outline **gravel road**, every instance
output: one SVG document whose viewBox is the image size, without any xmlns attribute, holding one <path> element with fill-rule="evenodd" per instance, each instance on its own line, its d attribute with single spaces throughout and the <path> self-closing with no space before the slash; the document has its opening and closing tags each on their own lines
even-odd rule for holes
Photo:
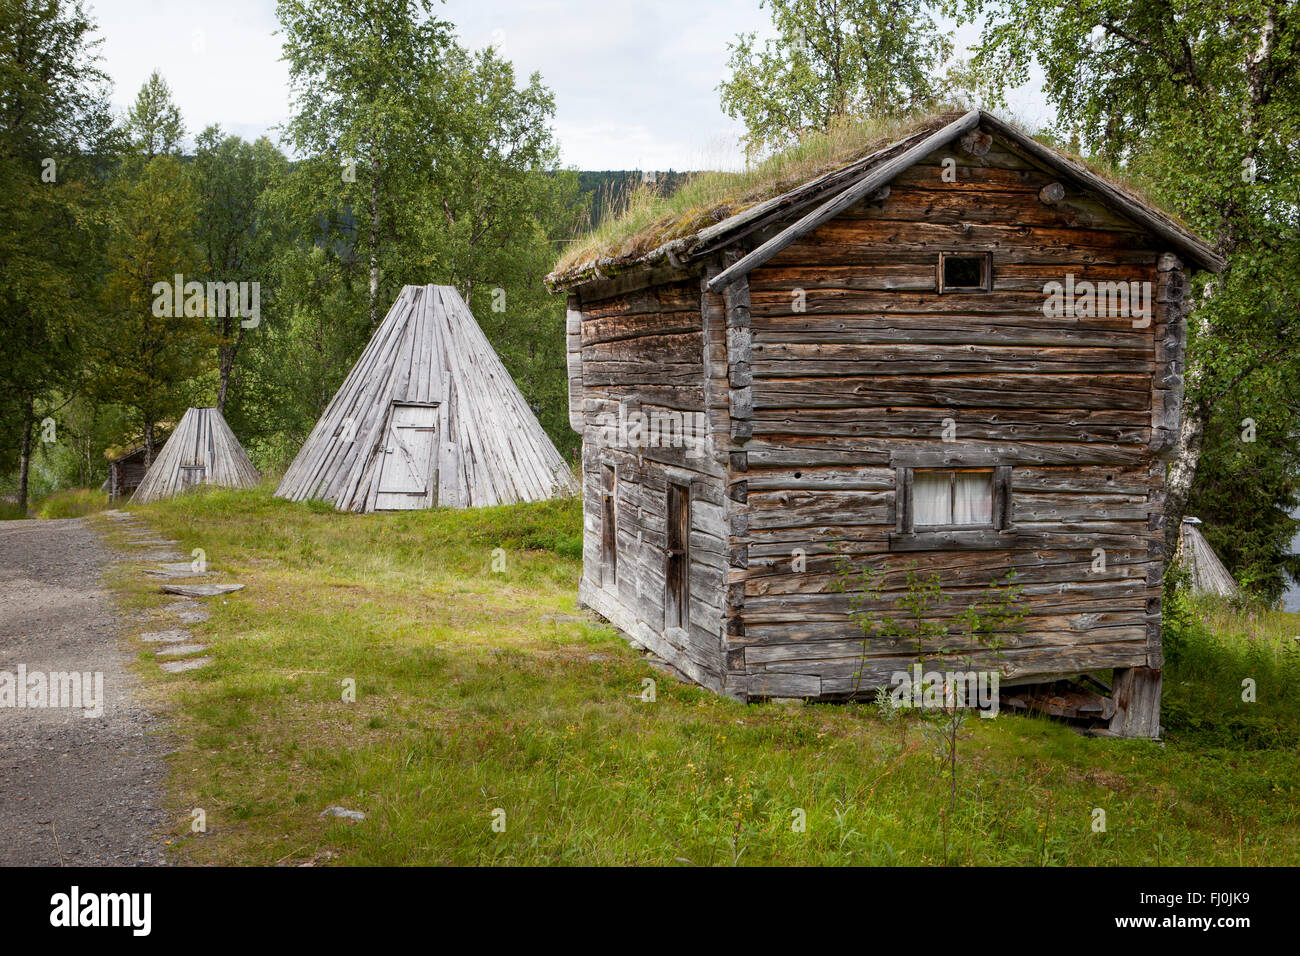
<svg viewBox="0 0 1300 956">
<path fill-rule="evenodd" d="M 159 835 L 165 746 L 161 720 L 140 703 L 138 683 L 128 668 L 129 653 L 119 645 L 117 612 L 101 583 L 102 570 L 113 557 L 82 519 L 0 521 L 0 865 L 128 865 L 165 863 Z M 11 689 L 23 665 L 29 680 L 56 672 L 102 673 L 102 715 L 87 718 L 83 707 L 16 707 Z M 7 703 L 3 692 L 7 671 L 11 693 Z"/>
</svg>

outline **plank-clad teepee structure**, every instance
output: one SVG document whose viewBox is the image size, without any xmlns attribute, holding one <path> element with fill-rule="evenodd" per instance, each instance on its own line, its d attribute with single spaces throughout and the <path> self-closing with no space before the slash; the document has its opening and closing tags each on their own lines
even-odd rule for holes
<svg viewBox="0 0 1300 956">
<path fill-rule="evenodd" d="M 225 487 L 252 488 L 258 483 L 260 476 L 219 411 L 213 407 L 193 407 L 188 409 L 129 500 L 133 503 L 144 503 L 174 496 L 191 488 L 206 484 Z"/>
<path fill-rule="evenodd" d="M 1176 562 L 1188 571 L 1191 590 L 1196 594 L 1212 594 L 1225 597 L 1236 597 L 1241 591 L 1232 575 L 1217 556 L 1199 528 L 1201 521 L 1193 517 L 1185 517 L 1181 526 L 1176 558 Z"/>
<path fill-rule="evenodd" d="M 537 420 L 457 290 L 448 286 L 405 286 L 285 474 L 275 494 L 293 500 L 320 499 L 354 512 L 421 509 L 435 506 L 476 507 L 541 500 L 577 488 L 571 472 Z"/>
</svg>

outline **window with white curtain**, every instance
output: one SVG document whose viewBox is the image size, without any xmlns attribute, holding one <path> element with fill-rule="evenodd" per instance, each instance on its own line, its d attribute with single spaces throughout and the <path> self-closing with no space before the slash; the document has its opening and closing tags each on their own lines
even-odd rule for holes
<svg viewBox="0 0 1300 956">
<path fill-rule="evenodd" d="M 892 456 L 896 474 L 896 531 L 890 537 L 891 550 L 912 551 L 997 547 L 1016 534 L 1012 526 L 1012 465 L 987 454 L 954 455 L 923 450 Z"/>
<path fill-rule="evenodd" d="M 913 528 L 918 529 L 929 527 L 993 527 L 994 497 L 994 470 L 990 468 L 973 469 L 916 469 L 913 476 Z"/>
</svg>

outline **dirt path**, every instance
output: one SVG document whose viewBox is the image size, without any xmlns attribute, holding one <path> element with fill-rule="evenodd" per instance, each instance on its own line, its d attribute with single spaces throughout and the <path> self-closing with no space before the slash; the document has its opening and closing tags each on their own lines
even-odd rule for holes
<svg viewBox="0 0 1300 956">
<path fill-rule="evenodd" d="M 0 522 L 0 865 L 128 865 L 166 862 L 155 830 L 160 823 L 164 743 L 156 732 L 162 725 L 137 700 L 138 683 L 127 667 L 129 655 L 119 644 L 115 610 L 99 578 L 111 557 L 82 519 Z M 51 672 L 102 673 L 102 714 L 88 717 L 84 698 L 80 707 L 15 707 L 11 689 L 22 667 L 49 691 Z M 3 697 L 7 671 L 11 693 L 9 703 Z"/>
</svg>

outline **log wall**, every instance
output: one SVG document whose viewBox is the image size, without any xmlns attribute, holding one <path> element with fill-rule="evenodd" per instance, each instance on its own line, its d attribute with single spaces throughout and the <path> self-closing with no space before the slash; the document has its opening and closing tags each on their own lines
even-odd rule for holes
<svg viewBox="0 0 1300 956">
<path fill-rule="evenodd" d="M 728 484 L 743 481 L 745 566 L 731 580 L 741 620 L 727 628 L 728 688 L 743 696 L 833 696 L 871 687 L 882 685 L 917 657 L 914 649 L 871 644 L 864 663 L 860 635 L 849 616 L 851 596 L 836 591 L 835 552 L 885 571 L 883 595 L 870 608 L 888 616 L 906 585 L 907 568 L 939 573 L 947 599 L 931 616 L 950 620 L 1013 567 L 1029 614 L 1022 632 L 1006 636 L 1001 658 L 988 658 L 1007 678 L 1160 665 L 1159 629 L 1164 455 L 1176 433 L 1181 390 L 1181 267 L 1147 233 L 1066 184 L 1060 201 L 1044 202 L 1039 193 L 1059 179 L 999 140 L 981 159 L 945 148 L 893 179 L 887 196 L 863 202 L 796 241 L 731 288 L 748 329 L 732 341 L 731 364 L 748 382 L 752 429 Z M 899 463 L 1012 465 L 1007 529 L 953 545 L 939 535 L 899 535 L 897 507 Z M 1043 286 L 1071 274 L 1077 280 L 1150 282 L 1153 322 L 1138 328 L 1129 316 L 1045 316 Z M 992 253 L 992 291 L 937 294 L 938 253 Z M 956 159 L 956 182 L 944 182 L 944 159 Z"/>
<path fill-rule="evenodd" d="M 726 376 L 726 344 L 716 324 L 706 332 L 700 278 L 696 277 L 600 298 L 570 299 L 570 350 L 580 349 L 580 362 L 570 364 L 571 421 L 580 425 L 583 437 L 584 528 L 584 568 L 579 599 L 700 684 L 720 692 L 723 688 L 722 616 L 725 599 L 726 555 L 726 512 L 723 493 L 724 470 L 709 434 L 710 374 Z M 671 482 L 690 486 L 691 518 L 688 553 L 689 611 L 687 627 L 665 627 L 668 492 Z M 651 417 L 672 415 L 689 429 L 680 442 L 662 427 L 655 433 L 670 440 L 667 446 L 625 440 L 607 426 L 635 412 Z M 616 581 L 602 572 L 602 501 L 606 466 L 614 466 L 617 557 Z"/>
</svg>

